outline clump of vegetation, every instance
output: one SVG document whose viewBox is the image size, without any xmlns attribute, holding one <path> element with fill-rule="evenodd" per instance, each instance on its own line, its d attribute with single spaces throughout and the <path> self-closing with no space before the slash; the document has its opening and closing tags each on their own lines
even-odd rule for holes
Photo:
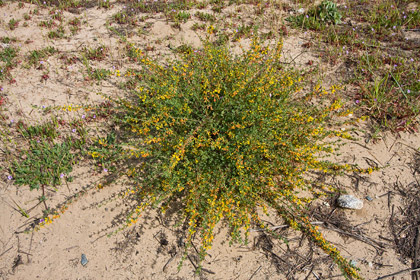
<svg viewBox="0 0 420 280">
<path fill-rule="evenodd" d="M 99 7 L 103 8 L 108 9 L 111 7 L 110 1 L 109 0 L 105 0 L 103 1 L 99 1 Z"/>
<path fill-rule="evenodd" d="M 10 71 L 12 69 L 16 66 L 16 62 L 15 59 L 19 52 L 19 49 L 16 48 L 12 46 L 8 46 L 6 47 L 0 51 L 0 81 L 6 79 L 11 79 L 12 77 Z M 3 39 L 2 41 L 7 43 L 11 40 L 7 40 Z"/>
<path fill-rule="evenodd" d="M 19 20 L 16 20 L 13 18 L 9 20 L 8 25 L 11 31 L 12 30 L 13 30 L 17 28 L 19 24 Z"/>
<path fill-rule="evenodd" d="M 136 24 L 136 20 L 134 16 L 126 11 L 120 11 L 115 14 L 112 17 L 115 22 L 119 24 L 129 24 L 134 25 Z"/>
<path fill-rule="evenodd" d="M 42 60 L 47 58 L 52 55 L 58 52 L 58 50 L 53 47 L 47 47 L 45 48 L 40 50 L 36 50 L 30 51 L 27 55 L 27 62 L 29 67 L 32 66 L 38 66 Z"/>
<path fill-rule="evenodd" d="M 25 126 L 23 122 L 19 122 L 18 124 L 18 128 L 20 131 L 21 135 L 28 139 L 33 139 L 40 138 L 38 139 L 46 138 L 44 139 L 54 140 L 58 135 L 57 127 L 59 122 L 55 121 L 53 122 L 48 122 L 44 124 L 32 126 Z"/>
<path fill-rule="evenodd" d="M 368 113 L 380 126 L 397 131 L 415 127 L 418 123 L 418 119 L 420 103 L 419 104 L 418 93 L 420 89 L 420 81 L 418 78 L 419 66 L 413 58 L 409 59 L 402 59 L 401 57 L 397 60 L 396 58 L 384 57 L 373 53 L 363 57 L 356 73 L 357 84 L 361 87 L 360 93 L 356 100 L 358 106 Z M 383 69 L 382 65 L 373 65 L 381 62 L 385 65 L 393 65 L 387 69 Z"/>
<path fill-rule="evenodd" d="M 106 79 L 111 75 L 111 71 L 106 69 L 90 69 L 89 76 L 93 79 L 99 81 Z"/>
<path fill-rule="evenodd" d="M 76 17 L 74 18 L 67 23 L 70 25 L 70 31 L 73 33 L 71 34 L 76 34 L 79 30 L 80 32 L 81 26 L 81 22 L 80 18 Z"/>
<path fill-rule="evenodd" d="M 54 187 L 60 184 L 61 179 L 67 174 L 72 171 L 72 166 L 75 162 L 75 155 L 71 151 L 72 143 L 53 144 L 44 140 L 31 140 L 28 152 L 26 153 L 27 157 L 21 161 L 15 161 L 12 166 L 11 169 L 16 185 L 28 185 L 32 189 L 38 189 L 41 187 L 49 186 Z"/>
<path fill-rule="evenodd" d="M 319 6 L 318 6 L 313 14 L 313 16 L 317 17 L 319 20 L 323 22 L 337 24 L 341 22 L 341 14 L 338 10 L 336 4 L 330 1 L 323 0 Z"/>
<path fill-rule="evenodd" d="M 71 142 L 75 139 L 69 139 L 62 143 L 54 144 L 45 139 L 40 140 L 33 140 L 29 141 L 29 149 L 23 152 L 27 158 L 18 160 L 18 159 L 11 163 L 10 170 L 11 175 L 9 179 L 14 179 L 14 183 L 18 185 L 29 185 L 30 189 L 42 190 L 42 194 L 39 198 L 40 203 L 43 202 L 47 215 L 49 209 L 46 202 L 45 188 L 50 187 L 54 189 L 65 179 L 71 182 L 72 178 L 66 176 L 72 171 L 72 167 L 76 162 L 77 157 L 73 151 L 75 142 Z"/>
<path fill-rule="evenodd" d="M 206 21 L 213 22 L 217 19 L 216 18 L 215 16 L 211 14 L 198 11 L 199 12 L 195 12 L 197 13 L 194 15 L 202 21 Z"/>
<path fill-rule="evenodd" d="M 72 171 L 73 167 L 83 155 L 82 152 L 86 143 L 86 132 L 80 124 L 75 122 L 69 125 L 73 128 L 70 134 L 66 136 L 62 135 L 58 129 L 61 126 L 65 125 L 65 121 L 54 118 L 52 121 L 37 125 L 27 125 L 22 121 L 16 122 L 16 128 L 22 139 L 23 148 L 19 148 L 14 155 L 7 150 L 7 154 L 11 156 L 8 166 L 9 174 L 8 179 L 13 180 L 14 184 L 21 186 L 26 185 L 32 190 L 41 190 L 42 194 L 39 197 L 39 202 L 44 204 L 46 209 L 45 216 L 49 215 L 49 208 L 46 203 L 47 199 L 45 194 L 47 189 L 52 189 L 56 190 L 63 180 L 71 182 L 73 178 L 68 174 Z"/>
<path fill-rule="evenodd" d="M 267 213 L 268 209 L 273 209 L 295 229 L 303 231 L 334 259 L 346 276 L 359 278 L 356 271 L 308 220 L 305 208 L 307 202 L 322 193 L 303 177 L 306 171 L 313 170 L 330 173 L 354 170 L 354 166 L 334 164 L 316 156 L 320 153 L 328 154 L 334 151 L 332 144 L 323 144 L 322 140 L 336 133 L 326 128 L 326 122 L 340 106 L 340 102 L 335 102 L 321 109 L 310 105 L 293 95 L 300 90 L 299 73 L 283 70 L 279 61 L 282 44 L 271 50 L 254 41 L 250 50 L 241 56 L 233 56 L 227 47 L 206 43 L 202 51 L 183 52 L 182 59 L 169 62 L 167 67 L 153 61 L 140 51 L 136 53 L 142 69 L 137 73 L 138 85 L 131 95 L 114 101 L 119 105 L 115 120 L 122 130 L 118 147 L 125 147 L 121 159 L 129 163 L 129 174 L 137 186 L 132 189 L 140 203 L 128 217 L 128 224 L 134 223 L 144 208 L 150 205 L 158 206 L 164 211 L 175 202 L 180 202 L 183 208 L 181 221 L 187 221 L 187 250 L 197 233 L 201 241 L 201 261 L 205 258 L 207 250 L 212 246 L 215 227 L 221 221 L 227 221 L 233 242 L 247 242 L 250 226 L 260 226 L 270 232 L 261 219 L 258 208 Z M 312 195 L 305 198 L 297 194 L 304 189 Z M 98 159 L 101 154 L 98 150 L 95 155 Z"/>
<path fill-rule="evenodd" d="M 89 48 L 85 47 L 84 52 L 85 57 L 90 60 L 94 60 L 101 61 L 106 57 L 108 49 L 103 45 L 99 45 L 98 47 L 94 48 Z"/>
<path fill-rule="evenodd" d="M 328 1 L 324 0 L 317 6 L 311 9 L 306 13 L 295 16 L 292 16 L 286 19 L 291 22 L 298 27 L 303 27 L 314 30 L 322 30 L 326 24 L 337 24 L 341 22 L 341 18 L 342 16 L 335 3 Z"/>
<path fill-rule="evenodd" d="M 63 26 L 59 26 L 56 30 L 53 30 L 48 33 L 48 38 L 53 39 L 59 39 L 64 38 L 65 34 L 65 31 Z"/>
</svg>

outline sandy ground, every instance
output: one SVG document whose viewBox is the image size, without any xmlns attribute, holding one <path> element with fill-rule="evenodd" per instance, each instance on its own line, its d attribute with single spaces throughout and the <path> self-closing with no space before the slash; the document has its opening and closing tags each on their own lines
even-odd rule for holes
<svg viewBox="0 0 420 280">
<path fill-rule="evenodd" d="M 53 205 L 63 201 L 83 188 L 88 188 L 82 198 L 74 202 L 59 219 L 35 232 L 25 232 L 32 222 L 41 217 L 43 208 L 41 204 L 31 210 L 29 219 L 22 216 L 16 209 L 15 202 L 29 210 L 37 204 L 37 193 L 24 187 L 16 187 L 2 174 L 0 184 L 0 277 L 5 279 L 252 279 L 327 279 L 331 276 L 342 279 L 338 270 L 323 252 L 311 246 L 297 233 L 281 227 L 281 231 L 291 242 L 287 245 L 279 241 L 268 240 L 262 232 L 252 231 L 249 245 L 229 245 L 226 231 L 221 227 L 200 275 L 193 274 L 197 256 L 191 252 L 178 271 L 178 264 L 182 257 L 183 236 L 172 224 L 171 216 L 163 217 L 154 210 L 146 211 L 136 225 L 115 233 L 130 206 L 130 201 L 117 199 L 116 195 L 125 188 L 122 182 L 100 189 L 95 188 L 101 176 L 87 167 L 78 167 L 72 174 L 77 179 L 55 192 L 48 192 L 49 203 Z M 8 3 L 0 8 L 0 37 L 17 37 L 17 41 L 10 44 L 20 48 L 19 56 L 22 61 L 12 72 L 15 83 L 2 82 L 2 92 L 8 98 L 5 107 L 10 121 L 24 120 L 33 123 L 51 118 L 42 107 L 76 104 L 98 104 L 104 100 L 95 93 L 120 94 L 121 90 L 115 86 L 115 78 L 98 83 L 86 79 L 86 68 L 80 58 L 71 64 L 64 64 L 60 54 L 79 57 L 84 47 L 103 46 L 108 50 L 104 61 L 91 61 L 91 66 L 122 70 L 134 65 L 123 56 L 124 47 L 117 36 L 106 27 L 105 22 L 121 9 L 123 4 L 115 4 L 110 9 L 84 8 L 75 13 L 63 12 L 64 22 L 79 16 L 82 20 L 80 31 L 73 35 L 66 28 L 67 38 L 50 40 L 47 35 L 50 29 L 38 26 L 41 21 L 50 18 L 49 9 L 42 9 L 28 21 L 23 20 L 23 15 L 35 9 L 35 5 L 26 4 L 19 8 L 17 3 Z M 357 163 L 364 167 L 373 162 L 377 163 L 381 169 L 371 175 L 333 179 L 333 183 L 340 189 L 363 199 L 365 208 L 355 211 L 336 208 L 333 198 L 317 201 L 313 208 L 331 218 L 345 220 L 353 231 L 341 232 L 330 225 L 330 229 L 321 226 L 321 231 L 345 256 L 356 263 L 364 279 L 373 279 L 409 268 L 411 263 L 396 252 L 389 224 L 391 213 L 403 205 L 404 199 L 396 190 L 397 185 L 406 187 L 416 181 L 413 172 L 414 157 L 420 141 L 419 134 L 384 135 L 381 140 L 365 142 L 365 135 L 359 132 L 360 140 L 348 142 L 336 159 L 340 162 Z M 196 18 L 183 23 L 180 30 L 172 27 L 161 14 L 155 14 L 139 24 L 148 34 L 132 34 L 130 41 L 144 48 L 150 47 L 152 54 L 158 57 L 170 54 L 170 48 L 186 44 L 198 47 L 204 32 L 191 30 Z M 318 57 L 301 46 L 310 39 L 310 34 L 289 34 L 284 41 L 284 59 L 292 62 L 298 67 L 308 67 L 308 62 L 319 63 Z M 59 53 L 43 59 L 41 64 L 25 68 L 25 53 L 52 45 Z M 22 19 L 15 31 L 8 28 L 7 24 L 11 18 Z M 393 279 L 410 279 L 410 274 L 399 274 Z M 267 217 L 274 226 L 282 225 L 282 221 Z M 84 267 L 81 263 L 81 254 L 86 255 L 88 262 Z M 81 112 L 74 112 L 67 117 L 80 117 Z M 355 238 L 354 229 L 364 238 Z M 365 123 L 359 123 L 361 131 L 367 127 Z M 49 79 L 41 79 L 47 70 Z M 368 195 L 373 201 L 365 200 Z M 249 6 L 243 5 L 245 11 Z"/>
</svg>

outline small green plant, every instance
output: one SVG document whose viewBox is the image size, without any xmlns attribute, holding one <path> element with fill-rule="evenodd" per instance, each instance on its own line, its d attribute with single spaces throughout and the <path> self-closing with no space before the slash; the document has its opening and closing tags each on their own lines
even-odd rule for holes
<svg viewBox="0 0 420 280">
<path fill-rule="evenodd" d="M 17 42 L 17 38 L 15 37 L 10 37 L 4 36 L 6 37 L 0 37 L 0 41 L 5 44 L 13 43 Z"/>
<path fill-rule="evenodd" d="M 211 14 L 198 11 L 199 12 L 196 12 L 195 16 L 201 20 L 202 21 L 209 22 L 213 22 L 217 19 L 216 18 L 215 16 Z"/>
<path fill-rule="evenodd" d="M 136 21 L 135 17 L 131 15 L 125 11 L 120 11 L 113 15 L 113 19 L 116 23 L 121 24 L 130 24 L 135 25 Z"/>
<path fill-rule="evenodd" d="M 176 14 L 175 18 L 180 21 L 185 22 L 189 21 L 187 20 L 191 18 L 191 16 L 188 12 L 182 11 L 180 11 L 180 12 Z"/>
<path fill-rule="evenodd" d="M 100 0 L 99 3 L 99 7 L 103 8 L 108 9 L 111 7 L 110 0 Z"/>
<path fill-rule="evenodd" d="M 55 26 L 56 25 L 52 19 L 48 19 L 50 20 L 45 20 L 40 22 L 39 25 L 39 26 L 44 27 L 51 28 Z"/>
<path fill-rule="evenodd" d="M 341 14 L 338 10 L 336 4 L 330 1 L 329 1 L 323 0 L 320 5 L 317 7 L 315 15 L 319 20 L 326 23 L 330 23 L 337 24 L 341 22 Z"/>
<path fill-rule="evenodd" d="M 34 66 L 39 66 L 40 62 L 44 59 L 45 59 L 54 54 L 58 52 L 58 50 L 53 47 L 46 47 L 46 48 L 39 50 L 30 51 L 27 55 L 27 62 L 29 67 Z"/>
<path fill-rule="evenodd" d="M 179 46 L 175 49 L 175 52 L 180 53 L 189 53 L 193 52 L 193 48 L 190 46 L 186 44 L 183 44 Z"/>
<path fill-rule="evenodd" d="M 0 61 L 4 62 L 6 65 L 6 67 L 10 67 L 14 65 L 13 60 L 17 55 L 19 51 L 18 49 L 11 46 L 9 46 L 5 48 L 0 52 Z"/>
<path fill-rule="evenodd" d="M 206 30 L 206 24 L 202 23 L 204 24 L 194 23 L 192 27 L 190 28 L 195 31 L 198 30 L 202 30 L 202 31 Z"/>
<path fill-rule="evenodd" d="M 30 190 L 42 188 L 44 198 L 45 196 L 45 187 L 50 187 L 54 188 L 61 184 L 62 179 L 72 171 L 72 167 L 76 162 L 76 156 L 72 150 L 73 145 L 70 139 L 60 144 L 53 144 L 50 142 L 43 139 L 41 140 L 30 140 L 28 150 L 23 152 L 25 154 L 26 158 L 22 160 L 15 160 L 10 167 L 10 173 L 12 174 L 15 184 L 20 185 L 29 185 Z"/>
<path fill-rule="evenodd" d="M 55 120 L 54 122 L 48 122 L 44 124 L 32 126 L 32 125 L 27 127 L 22 123 L 21 122 L 17 124 L 18 128 L 23 136 L 28 139 L 47 139 L 51 141 L 53 140 L 59 135 L 57 130 L 58 124 L 59 123 Z"/>
<path fill-rule="evenodd" d="M 16 64 L 15 59 L 18 54 L 19 50 L 18 49 L 11 46 L 9 46 L 0 51 L 0 62 L 2 62 L 0 65 L 0 80 L 3 80 L 7 78 L 11 78 L 12 77 L 10 71 L 12 68 L 16 66 Z M 8 41 L 10 40 L 6 40 L 4 41 Z"/>
<path fill-rule="evenodd" d="M 62 10 L 58 10 L 54 9 L 49 12 L 49 15 L 50 13 L 52 19 L 61 22 L 63 21 L 63 12 Z"/>
<path fill-rule="evenodd" d="M 292 95 L 300 88 L 299 72 L 283 71 L 280 62 L 281 44 L 271 51 L 254 40 L 251 50 L 240 56 L 234 57 L 226 46 L 217 46 L 205 41 L 203 50 L 183 52 L 182 59 L 172 61 L 165 66 L 151 60 L 141 51 L 136 51 L 142 69 L 136 74 L 139 79 L 137 89 L 125 98 L 113 99 L 119 106 L 115 115 L 116 124 L 122 129 L 116 147 L 124 147 L 124 152 L 120 153 L 121 162 L 129 163 L 125 172 L 137 185 L 131 190 L 140 203 L 127 218 L 128 225 L 134 223 L 144 208 L 150 205 L 158 206 L 164 211 L 176 202 L 182 207 L 180 222 L 186 220 L 187 228 L 186 250 L 190 247 L 196 232 L 201 241 L 200 257 L 202 262 L 213 242 L 215 225 L 224 220 L 229 227 L 233 241 L 247 242 L 250 226 L 259 226 L 268 230 L 258 213 L 257 208 L 267 213 L 268 209 L 273 209 L 295 229 L 303 231 L 317 244 L 331 256 L 347 277 L 359 278 L 356 271 L 309 221 L 305 208 L 306 203 L 321 193 L 303 176 L 307 170 L 319 170 L 326 173 L 355 171 L 356 167 L 348 165 L 338 165 L 316 157 L 320 152 L 329 154 L 334 151 L 332 144 L 322 144 L 322 140 L 333 134 L 341 135 L 324 126 L 341 104 L 337 101 L 323 108 L 315 107 Z M 297 194 L 302 188 L 313 195 L 302 197 Z"/>
<path fill-rule="evenodd" d="M 99 47 L 93 48 L 85 48 L 84 50 L 84 54 L 88 60 L 95 60 L 100 61 L 104 59 L 105 59 L 107 52 L 108 49 L 104 46 L 102 45 L 97 46 Z"/>
<path fill-rule="evenodd" d="M 243 38 L 250 36 L 253 27 L 252 25 L 248 25 L 242 24 L 244 25 L 240 25 L 239 27 L 235 29 L 234 34 L 232 40 L 233 41 L 237 41 Z"/>
<path fill-rule="evenodd" d="M 10 30 L 13 30 L 17 28 L 19 24 L 19 20 L 16 20 L 12 18 L 12 19 L 9 20 L 8 25 Z"/>
<path fill-rule="evenodd" d="M 59 26 L 56 30 L 53 30 L 48 33 L 48 38 L 53 39 L 59 39 L 64 38 L 65 34 L 65 31 L 63 26 Z"/>
<path fill-rule="evenodd" d="M 96 70 L 90 69 L 92 71 L 89 74 L 89 75 L 91 78 L 96 80 L 99 81 L 103 80 L 107 78 L 112 74 L 110 70 L 104 69 L 94 69 Z"/>
<path fill-rule="evenodd" d="M 67 23 L 70 25 L 70 31 L 73 33 L 71 34 L 76 34 L 79 30 L 80 32 L 81 22 L 80 18 L 76 17 L 77 18 L 74 18 Z"/>
<path fill-rule="evenodd" d="M 28 218 L 30 217 L 28 213 L 17 203 L 11 198 L 10 198 L 17 208 L 18 209 L 14 209 L 17 211 L 24 217 Z"/>
<path fill-rule="evenodd" d="M 342 16 L 340 12 L 337 8 L 336 4 L 330 1 L 324 1 L 319 5 L 311 9 L 306 13 L 295 16 L 288 17 L 287 20 L 293 23 L 295 27 L 300 27 L 315 30 L 321 30 L 325 28 L 325 24 L 337 24 L 341 22 L 341 18 Z"/>
</svg>

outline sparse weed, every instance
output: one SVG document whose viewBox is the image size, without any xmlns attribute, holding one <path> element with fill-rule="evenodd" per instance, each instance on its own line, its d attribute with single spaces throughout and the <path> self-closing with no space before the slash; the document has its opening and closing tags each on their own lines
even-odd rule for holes
<svg viewBox="0 0 420 280">
<path fill-rule="evenodd" d="M 63 11 L 61 10 L 54 9 L 49 12 L 50 15 L 52 20 L 56 20 L 60 22 L 60 24 L 63 20 Z"/>
<path fill-rule="evenodd" d="M 189 53 L 193 52 L 193 48 L 190 46 L 186 44 L 183 44 L 178 47 L 177 47 L 175 51 L 178 53 Z"/>
<path fill-rule="evenodd" d="M 16 66 L 16 62 L 15 59 L 18 54 L 19 50 L 17 48 L 10 46 L 9 46 L 4 48 L 4 49 L 0 51 L 0 61 L 2 62 L 0 65 L 0 80 L 9 79 L 13 78 L 12 77 L 10 71 Z M 4 40 L 8 42 L 10 41 L 8 40 Z"/>
<path fill-rule="evenodd" d="M 111 7 L 110 0 L 100 0 L 99 3 L 99 7 L 103 8 L 108 9 Z"/>
<path fill-rule="evenodd" d="M 34 66 L 39 67 L 41 61 L 58 52 L 58 50 L 53 47 L 48 47 L 41 50 L 36 50 L 32 51 L 27 54 L 27 61 L 28 67 Z"/>
<path fill-rule="evenodd" d="M 16 20 L 12 18 L 12 19 L 9 20 L 8 25 L 10 30 L 13 30 L 17 28 L 19 24 L 19 20 Z"/>
<path fill-rule="evenodd" d="M 15 43 L 17 42 L 17 38 L 15 37 L 10 37 L 4 36 L 6 37 L 0 37 L 0 39 L 1 43 L 6 44 Z"/>
<path fill-rule="evenodd" d="M 60 39 L 65 37 L 65 31 L 63 26 L 59 26 L 56 30 L 53 30 L 48 33 L 48 38 L 53 39 Z"/>
<path fill-rule="evenodd" d="M 197 13 L 196 11 L 195 17 L 199 18 L 202 21 L 209 22 L 213 22 L 217 19 L 216 18 L 215 16 L 211 14 L 198 11 Z"/>
<path fill-rule="evenodd" d="M 22 136 L 23 136 L 28 139 L 36 139 L 40 140 L 41 139 L 45 139 L 51 141 L 52 141 L 59 135 L 57 130 L 58 124 L 57 120 L 52 122 L 48 122 L 44 124 L 32 126 L 27 126 L 23 123 L 21 122 L 17 124 L 17 126 Z"/>
<path fill-rule="evenodd" d="M 108 49 L 103 45 L 99 45 L 98 47 L 94 48 L 85 48 L 84 50 L 84 54 L 88 60 L 95 60 L 100 61 L 106 58 L 107 52 Z"/>
<path fill-rule="evenodd" d="M 191 16 L 188 12 L 182 11 L 181 11 L 177 13 L 175 17 L 178 20 L 183 22 L 187 22 L 191 17 Z"/>
<path fill-rule="evenodd" d="M 202 31 L 206 30 L 206 24 L 204 24 L 194 23 L 192 27 L 190 28 L 195 31 L 198 30 L 202 30 Z"/>
<path fill-rule="evenodd" d="M 188 10 L 192 8 L 194 4 L 194 1 L 177 0 L 168 2 L 157 1 L 153 1 L 147 0 L 149 1 L 130 2 L 128 8 L 138 12 L 145 13 L 163 13 L 167 14 L 171 12 L 181 11 L 184 10 Z"/>
<path fill-rule="evenodd" d="M 134 25 L 136 24 L 136 20 L 135 17 L 129 14 L 125 11 L 120 11 L 113 15 L 113 19 L 116 23 L 121 24 L 130 24 Z"/>
<path fill-rule="evenodd" d="M 237 41 L 243 38 L 249 37 L 253 32 L 252 33 L 253 28 L 257 28 L 256 27 L 251 25 L 246 25 L 244 24 L 235 29 L 233 36 L 232 41 Z"/>
<path fill-rule="evenodd" d="M 105 79 L 109 77 L 112 73 L 110 70 L 104 69 L 94 69 L 96 70 L 91 70 L 91 72 L 89 76 L 93 79 L 100 81 Z"/>
<path fill-rule="evenodd" d="M 48 19 L 50 20 L 44 20 L 39 23 L 39 26 L 44 27 L 51 28 L 55 26 L 56 25 L 52 19 Z"/>
<path fill-rule="evenodd" d="M 74 18 L 67 23 L 70 25 L 70 31 L 73 33 L 71 34 L 75 34 L 79 31 L 80 31 L 81 26 L 81 22 L 80 18 L 76 17 L 77 18 Z"/>
</svg>

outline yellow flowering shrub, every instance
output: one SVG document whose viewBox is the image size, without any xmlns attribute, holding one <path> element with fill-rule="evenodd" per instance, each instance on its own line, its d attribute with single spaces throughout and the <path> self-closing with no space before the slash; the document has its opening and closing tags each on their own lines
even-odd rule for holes
<svg viewBox="0 0 420 280">
<path fill-rule="evenodd" d="M 304 178 L 305 171 L 317 169 L 326 172 L 351 171 L 354 167 L 347 165 L 338 165 L 316 157 L 321 153 L 331 153 L 335 150 L 328 144 L 322 144 L 322 140 L 336 134 L 324 126 L 341 104 L 337 102 L 320 109 L 301 98 L 292 95 L 301 88 L 299 73 L 285 70 L 280 62 L 281 43 L 271 50 L 254 41 L 250 49 L 242 55 L 234 56 L 226 46 L 216 46 L 206 41 L 203 49 L 184 53 L 181 58 L 165 63 L 156 63 L 140 51 L 136 52 L 139 69 L 130 71 L 130 76 L 138 79 L 137 87 L 122 98 L 113 100 L 117 105 L 116 119 L 123 134 L 118 145 L 127 147 L 121 155 L 133 163 L 126 172 L 136 185 L 130 191 L 136 194 L 139 204 L 127 218 L 127 224 L 134 224 L 144 208 L 150 205 L 160 206 L 163 211 L 176 201 L 182 203 L 182 214 L 188 224 L 187 249 L 195 235 L 201 239 L 201 255 L 202 261 L 213 242 L 215 225 L 224 220 L 230 228 L 232 241 L 246 242 L 251 225 L 265 227 L 255 209 L 273 209 L 293 227 L 304 232 L 333 258 L 348 278 L 359 278 L 355 270 L 321 234 L 309 221 L 305 214 L 307 202 L 319 193 Z M 302 189 L 311 191 L 313 197 L 300 198 L 296 193 Z"/>
</svg>

